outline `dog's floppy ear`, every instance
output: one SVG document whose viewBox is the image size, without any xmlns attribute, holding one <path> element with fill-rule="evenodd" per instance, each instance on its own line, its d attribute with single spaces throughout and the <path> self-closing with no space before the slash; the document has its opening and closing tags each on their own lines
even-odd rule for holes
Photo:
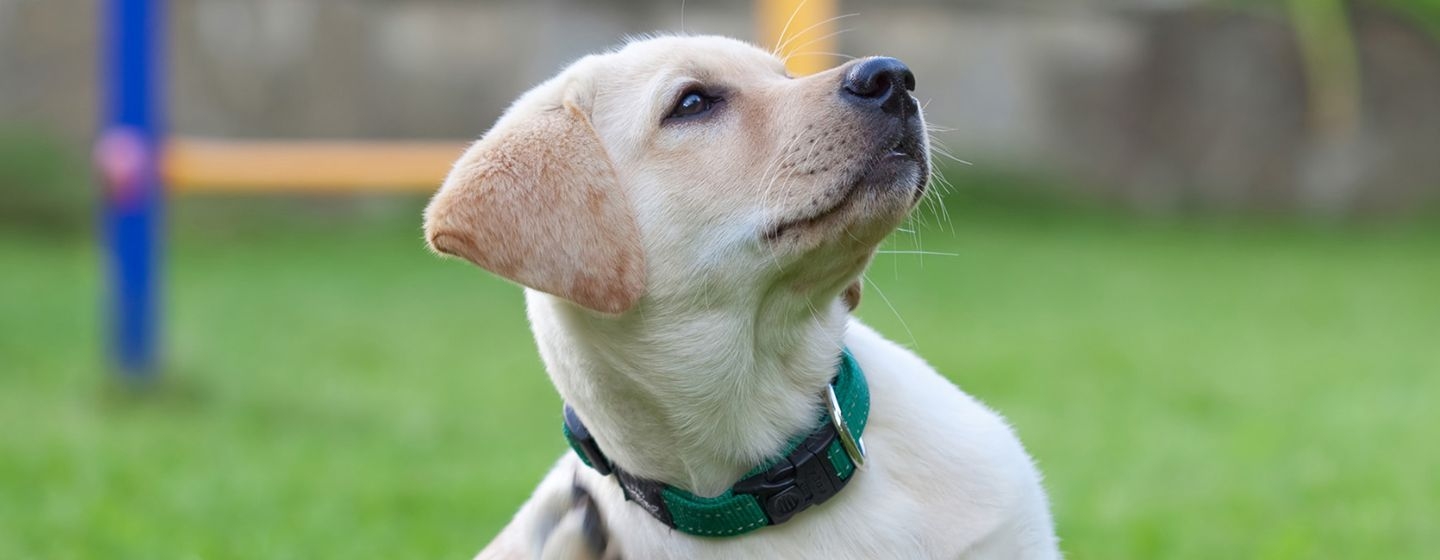
<svg viewBox="0 0 1440 560">
<path fill-rule="evenodd" d="M 566 299 L 596 311 L 617 314 L 632 308 L 645 289 L 645 264 L 633 208 L 620 187 L 614 167 L 585 113 L 568 100 L 539 111 L 506 116 L 486 135 L 463 154 L 424 213 L 427 243 L 437 252 L 461 257 L 511 281 Z"/>
</svg>

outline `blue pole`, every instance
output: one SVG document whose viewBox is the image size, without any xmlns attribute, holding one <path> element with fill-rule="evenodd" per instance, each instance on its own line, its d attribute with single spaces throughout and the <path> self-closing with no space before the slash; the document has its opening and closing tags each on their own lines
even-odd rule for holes
<svg viewBox="0 0 1440 560">
<path fill-rule="evenodd" d="M 159 372 L 160 279 L 164 191 L 158 165 L 164 130 L 163 52 L 166 29 L 164 14 L 165 0 L 104 0 L 102 53 L 104 73 L 103 125 L 94 152 L 104 189 L 102 229 L 105 245 L 109 323 L 109 348 L 113 366 L 127 382 L 151 381 Z"/>
</svg>

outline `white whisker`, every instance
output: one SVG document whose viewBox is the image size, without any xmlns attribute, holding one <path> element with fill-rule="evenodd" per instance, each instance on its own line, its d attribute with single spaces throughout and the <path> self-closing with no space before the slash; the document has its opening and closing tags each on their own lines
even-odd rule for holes
<svg viewBox="0 0 1440 560">
<path fill-rule="evenodd" d="M 875 282 L 869 279 L 868 274 L 861 274 L 865 281 L 865 286 L 872 287 L 881 298 L 899 321 L 909 337 L 911 341 L 911 346 L 913 350 L 918 347 L 918 342 L 915 338 L 913 332 L 904 319 L 888 298 Z"/>
<path fill-rule="evenodd" d="M 786 42 L 785 37 L 789 27 L 797 16 L 800 10 L 804 7 L 808 0 L 801 0 L 796 6 L 792 13 L 782 28 L 776 40 L 775 46 L 771 49 L 772 55 L 779 55 L 780 47 Z"/>
<path fill-rule="evenodd" d="M 778 45 L 776 49 L 777 52 L 783 51 L 790 43 L 802 37 L 807 33 L 823 25 L 860 15 L 856 12 L 831 17 L 811 25 L 799 31 L 784 42 Z"/>
<path fill-rule="evenodd" d="M 845 28 L 810 40 L 793 48 L 798 51 L 816 43 L 824 40 L 844 33 L 853 30 L 853 28 Z M 784 61 L 788 61 L 789 57 L 788 55 L 781 60 Z"/>
<path fill-rule="evenodd" d="M 806 51 L 802 52 L 792 53 L 786 56 L 786 60 L 793 57 L 814 56 L 831 56 L 848 60 L 855 60 L 857 57 L 840 53 L 820 51 Z"/>
<path fill-rule="evenodd" d="M 954 253 L 914 250 L 878 250 L 877 254 L 910 255 L 930 255 L 956 257 L 961 255 L 958 253 Z"/>
</svg>

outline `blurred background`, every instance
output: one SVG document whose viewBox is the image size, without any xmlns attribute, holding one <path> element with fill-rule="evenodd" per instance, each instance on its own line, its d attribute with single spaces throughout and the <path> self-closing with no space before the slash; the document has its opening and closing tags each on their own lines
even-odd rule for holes
<svg viewBox="0 0 1440 560">
<path fill-rule="evenodd" d="M 937 158 L 947 185 L 876 258 L 859 315 L 1010 418 L 1047 477 L 1064 550 L 1070 558 L 1431 558 L 1440 555 L 1440 0 L 842 0 L 832 10 L 844 18 L 795 35 L 796 62 L 821 66 L 872 53 L 899 57 L 915 70 L 928 118 L 952 157 Z M 424 251 L 419 216 L 429 187 L 363 190 L 248 189 L 244 162 L 206 186 L 173 185 L 162 212 L 158 376 L 139 389 L 112 372 L 105 194 L 91 155 L 105 116 L 103 1 L 0 0 L 0 558 L 269 558 L 468 557 L 490 540 L 562 451 L 558 402 L 531 344 L 518 288 Z M 651 30 L 727 34 L 771 45 L 759 4 L 697 0 L 169 0 L 163 103 L 171 135 L 217 139 L 339 139 L 459 141 L 480 135 L 513 98 L 575 58 Z"/>
</svg>

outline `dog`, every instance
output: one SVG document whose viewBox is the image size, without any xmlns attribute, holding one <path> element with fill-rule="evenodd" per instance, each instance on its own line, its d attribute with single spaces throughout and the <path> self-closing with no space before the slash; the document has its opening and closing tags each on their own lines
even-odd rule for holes
<svg viewBox="0 0 1440 560">
<path fill-rule="evenodd" d="M 776 55 L 738 40 L 707 36 L 662 36 L 635 40 L 616 50 L 582 58 L 516 100 L 490 130 L 463 153 L 425 211 L 425 236 L 432 251 L 464 259 L 525 288 L 528 315 L 546 371 L 567 405 L 563 421 L 573 452 L 567 452 L 479 558 L 1057 558 L 1060 552 L 1037 469 L 1008 424 L 912 354 L 849 316 L 860 299 L 859 279 L 878 247 L 925 195 L 930 171 L 927 136 L 911 70 L 893 58 L 869 57 L 806 77 L 791 76 Z"/>
</svg>

